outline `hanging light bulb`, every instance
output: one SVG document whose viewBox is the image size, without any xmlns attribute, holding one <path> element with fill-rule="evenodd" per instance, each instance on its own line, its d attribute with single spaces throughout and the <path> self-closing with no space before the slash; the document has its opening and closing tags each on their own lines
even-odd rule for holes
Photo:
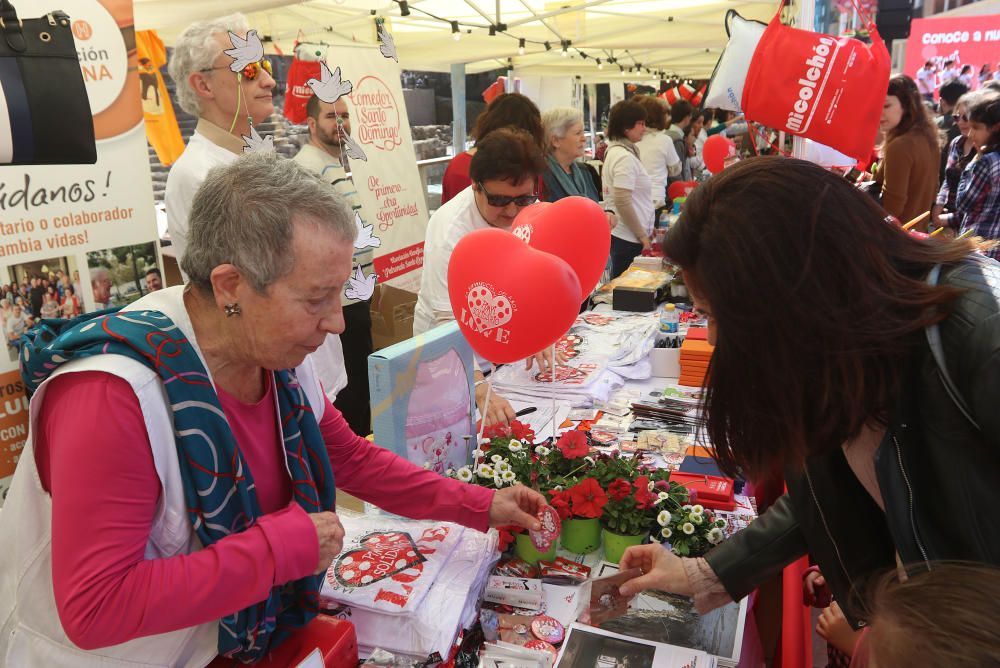
<svg viewBox="0 0 1000 668">
<path fill-rule="evenodd" d="M 519 42 L 518 54 L 523 56 L 525 53 L 526 42 L 525 38 L 521 38 L 520 37 Z"/>
<path fill-rule="evenodd" d="M 602 62 L 601 59 L 596 59 L 598 69 L 602 71 L 604 67 Z"/>
<path fill-rule="evenodd" d="M 459 25 L 457 21 L 451 21 L 451 28 L 454 40 L 459 41 L 461 37 L 460 32 Z"/>
<path fill-rule="evenodd" d="M 568 49 L 567 44 L 564 40 L 562 43 L 562 50 L 561 54 L 563 58 L 568 57 Z"/>
</svg>

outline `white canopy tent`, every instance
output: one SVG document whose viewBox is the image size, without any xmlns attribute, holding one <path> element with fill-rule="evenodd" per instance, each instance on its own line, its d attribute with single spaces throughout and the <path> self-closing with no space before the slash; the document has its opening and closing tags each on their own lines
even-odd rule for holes
<svg viewBox="0 0 1000 668">
<path fill-rule="evenodd" d="M 579 77 L 585 82 L 617 80 L 640 81 L 652 78 L 658 72 L 684 79 L 709 78 L 728 39 L 723 24 L 726 11 L 733 8 L 745 17 L 767 22 L 777 8 L 777 0 L 556 0 L 408 0 L 404 9 L 396 0 L 240 0 L 135 0 L 136 28 L 157 30 L 168 47 L 188 23 L 241 10 L 260 33 L 273 39 L 268 47 L 289 54 L 296 39 L 337 44 L 375 42 L 372 12 L 388 18 L 402 68 L 446 72 L 455 64 L 464 64 L 469 74 L 512 65 L 519 75 Z M 458 22 L 460 40 L 454 40 L 454 21 Z M 523 54 L 519 52 L 520 40 L 525 40 Z M 490 25 L 500 29 L 491 37 Z"/>
</svg>

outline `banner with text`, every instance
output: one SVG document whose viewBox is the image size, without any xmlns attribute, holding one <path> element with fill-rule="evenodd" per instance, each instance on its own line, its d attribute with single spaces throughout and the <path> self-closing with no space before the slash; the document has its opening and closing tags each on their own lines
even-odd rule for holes
<svg viewBox="0 0 1000 668">
<path fill-rule="evenodd" d="M 940 68 L 949 59 L 960 65 L 971 65 L 976 76 L 984 64 L 989 64 L 991 72 L 995 71 L 1000 55 L 1000 14 L 993 15 L 941 18 L 915 19 L 911 22 L 910 36 L 907 40 L 904 72 L 913 78 L 927 61 L 934 61 Z M 978 88 L 978 78 L 973 86 Z"/>
<path fill-rule="evenodd" d="M 378 282 L 414 292 L 418 292 L 423 261 L 423 248 L 428 215 L 424 190 L 416 163 L 411 133 L 400 82 L 400 69 L 393 49 L 379 46 L 331 46 L 327 54 L 327 62 L 331 71 L 339 66 L 344 83 L 351 81 L 351 92 L 344 96 L 350 111 L 351 139 L 344 148 L 368 224 L 373 226 L 373 235 L 381 241 L 374 249 L 374 266 Z"/>
<path fill-rule="evenodd" d="M 143 110 L 131 0 L 16 0 L 17 11 L 22 18 L 34 18 L 62 8 L 69 16 L 93 116 L 97 145 L 96 165 L 0 166 L 0 322 L 6 345 L 0 356 L 0 501 L 4 498 L 26 437 L 28 401 L 17 370 L 18 338 L 40 318 L 73 317 L 84 312 L 129 303 L 149 291 L 162 287 L 158 259 L 153 196 L 143 118 Z"/>
</svg>

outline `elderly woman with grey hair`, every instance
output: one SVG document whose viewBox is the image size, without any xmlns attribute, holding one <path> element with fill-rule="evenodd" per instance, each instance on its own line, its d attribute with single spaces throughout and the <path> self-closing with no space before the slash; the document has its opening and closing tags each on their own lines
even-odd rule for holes
<svg viewBox="0 0 1000 668">
<path fill-rule="evenodd" d="M 30 406 L 31 428 L 0 521 L 0 589 L 0 656 L 18 657 L 18 666 L 204 666 L 220 655 L 248 663 L 257 661 L 316 615 L 322 575 L 341 548 L 344 532 L 335 512 L 335 487 L 405 516 L 454 521 L 480 530 L 513 523 L 533 528 L 544 497 L 522 486 L 493 491 L 437 476 L 353 434 L 320 389 L 309 355 L 329 333 L 342 330 L 341 292 L 350 272 L 355 226 L 342 199 L 327 185 L 291 161 L 269 154 L 250 154 L 208 173 L 192 204 L 190 248 L 183 262 L 191 284 L 153 292 L 120 311 L 37 328 L 22 349 L 22 376 L 34 394 Z"/>
<path fill-rule="evenodd" d="M 543 176 L 545 201 L 554 202 L 568 196 L 584 196 L 600 204 L 599 185 L 595 182 L 588 168 L 578 161 L 584 156 L 585 138 L 582 114 L 576 109 L 564 107 L 547 110 L 541 117 L 545 132 L 545 144 L 547 156 L 547 169 Z M 617 222 L 613 212 L 608 211 L 609 225 L 613 228 Z"/>
</svg>

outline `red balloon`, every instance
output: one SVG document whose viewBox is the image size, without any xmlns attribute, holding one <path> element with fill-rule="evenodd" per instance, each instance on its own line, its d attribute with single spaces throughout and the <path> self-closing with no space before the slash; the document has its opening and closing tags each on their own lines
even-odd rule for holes
<svg viewBox="0 0 1000 668">
<path fill-rule="evenodd" d="M 710 172 L 714 174 L 720 173 L 724 169 L 726 159 L 732 156 L 736 155 L 736 147 L 734 142 L 721 134 L 717 134 L 707 138 L 703 147 L 703 160 L 705 165 Z"/>
<path fill-rule="evenodd" d="M 697 186 L 697 181 L 686 181 L 684 182 L 676 182 L 672 183 L 668 186 L 667 193 L 670 200 L 688 196 Z"/>
<path fill-rule="evenodd" d="M 567 332 L 579 312 L 579 282 L 570 266 L 558 257 L 532 248 L 511 233 L 493 228 L 472 231 L 457 243 L 448 265 L 448 286 L 451 305 L 463 334 L 473 349 L 484 358 L 498 364 L 519 361 L 548 348 Z"/>
<path fill-rule="evenodd" d="M 570 265 L 577 276 L 581 291 L 580 301 L 585 300 L 597 284 L 606 266 L 610 251 L 611 236 L 606 213 L 598 204 L 586 197 L 570 196 L 561 199 L 554 203 L 539 203 L 526 208 L 516 218 L 511 231 L 534 248 L 560 257 Z"/>
</svg>

